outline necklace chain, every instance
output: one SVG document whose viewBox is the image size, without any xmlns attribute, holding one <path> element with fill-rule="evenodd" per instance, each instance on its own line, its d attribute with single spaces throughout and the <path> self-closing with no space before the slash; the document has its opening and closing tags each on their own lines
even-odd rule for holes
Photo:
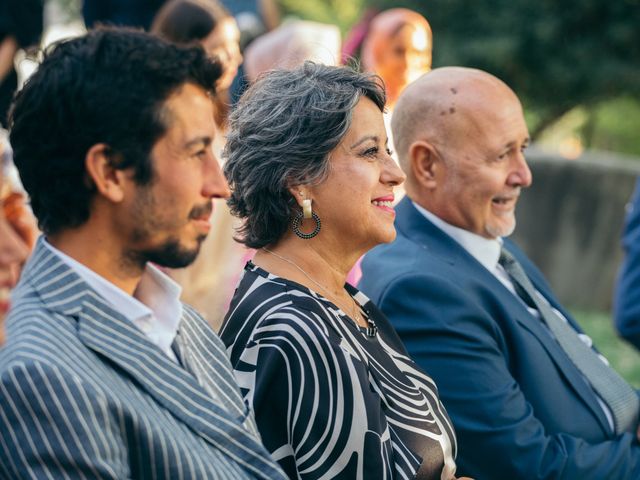
<svg viewBox="0 0 640 480">
<path fill-rule="evenodd" d="M 306 271 L 292 260 L 278 254 L 263 246 L 262 250 L 297 268 L 306 278 L 335 300 L 337 296 L 331 292 L 328 288 L 324 286 L 311 277 Z M 354 311 L 352 313 L 353 318 L 358 324 L 358 321 L 362 322 L 363 318 L 359 311 L 361 308 L 353 297 L 349 295 L 354 307 Z M 366 320 L 367 324 L 367 336 L 371 337 L 375 337 L 377 332 L 377 328 L 374 321 L 367 316 Z"/>
</svg>

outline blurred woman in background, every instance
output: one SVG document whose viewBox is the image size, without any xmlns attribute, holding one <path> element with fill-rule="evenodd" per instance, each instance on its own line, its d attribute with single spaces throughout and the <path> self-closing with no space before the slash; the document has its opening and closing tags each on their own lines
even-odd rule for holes
<svg viewBox="0 0 640 480">
<path fill-rule="evenodd" d="M 366 71 L 374 72 L 384 80 L 388 100 L 387 105 L 388 109 L 392 110 L 400 94 L 409 83 L 431 70 L 433 40 L 431 27 L 426 19 L 420 14 L 412 10 L 401 8 L 394 8 L 380 13 L 372 19 L 362 45 L 361 54 L 362 67 Z"/>
</svg>

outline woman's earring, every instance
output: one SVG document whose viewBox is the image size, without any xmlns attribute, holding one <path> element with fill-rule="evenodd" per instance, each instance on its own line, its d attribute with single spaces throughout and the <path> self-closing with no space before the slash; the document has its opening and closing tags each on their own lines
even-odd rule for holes
<svg viewBox="0 0 640 480">
<path fill-rule="evenodd" d="M 303 211 L 303 218 L 308 219 L 312 218 L 312 205 L 311 207 L 312 202 L 311 199 L 304 199 L 302 203 L 303 203 L 302 207 Z"/>
<path fill-rule="evenodd" d="M 312 217 L 315 222 L 315 227 L 313 231 L 309 233 L 305 233 L 301 231 L 300 226 L 301 228 L 302 220 L 304 215 L 302 211 L 298 211 L 295 216 L 292 223 L 292 229 L 295 234 L 299 237 L 306 240 L 310 239 L 316 236 L 320 232 L 321 226 L 321 221 L 319 217 L 315 212 L 311 212 L 310 219 Z"/>
</svg>

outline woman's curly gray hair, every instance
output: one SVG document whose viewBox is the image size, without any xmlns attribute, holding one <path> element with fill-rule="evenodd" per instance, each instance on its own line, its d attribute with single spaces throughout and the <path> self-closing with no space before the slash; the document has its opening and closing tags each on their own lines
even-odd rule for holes
<svg viewBox="0 0 640 480">
<path fill-rule="evenodd" d="M 274 70 L 262 75 L 244 95 L 231 116 L 226 146 L 223 155 L 226 159 L 224 171 L 232 191 L 228 204 L 232 213 L 245 221 L 238 231 L 237 240 L 251 248 L 259 248 L 274 243 L 282 237 L 289 225 L 297 204 L 288 188 L 304 184 L 318 185 L 327 177 L 329 169 L 329 155 L 343 139 L 351 124 L 353 110 L 362 96 L 369 98 L 383 111 L 386 98 L 381 78 L 374 75 L 357 72 L 348 67 L 338 67 L 306 62 L 298 68 L 291 70 Z"/>
</svg>

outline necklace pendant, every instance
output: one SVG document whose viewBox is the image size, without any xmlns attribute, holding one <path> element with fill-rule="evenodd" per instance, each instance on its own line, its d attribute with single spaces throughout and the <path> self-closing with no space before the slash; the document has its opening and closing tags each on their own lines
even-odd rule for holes
<svg viewBox="0 0 640 480">
<path fill-rule="evenodd" d="M 372 338 L 376 337 L 377 335 L 377 327 L 374 322 L 370 319 L 367 320 L 368 325 L 366 329 L 366 336 Z"/>
</svg>

